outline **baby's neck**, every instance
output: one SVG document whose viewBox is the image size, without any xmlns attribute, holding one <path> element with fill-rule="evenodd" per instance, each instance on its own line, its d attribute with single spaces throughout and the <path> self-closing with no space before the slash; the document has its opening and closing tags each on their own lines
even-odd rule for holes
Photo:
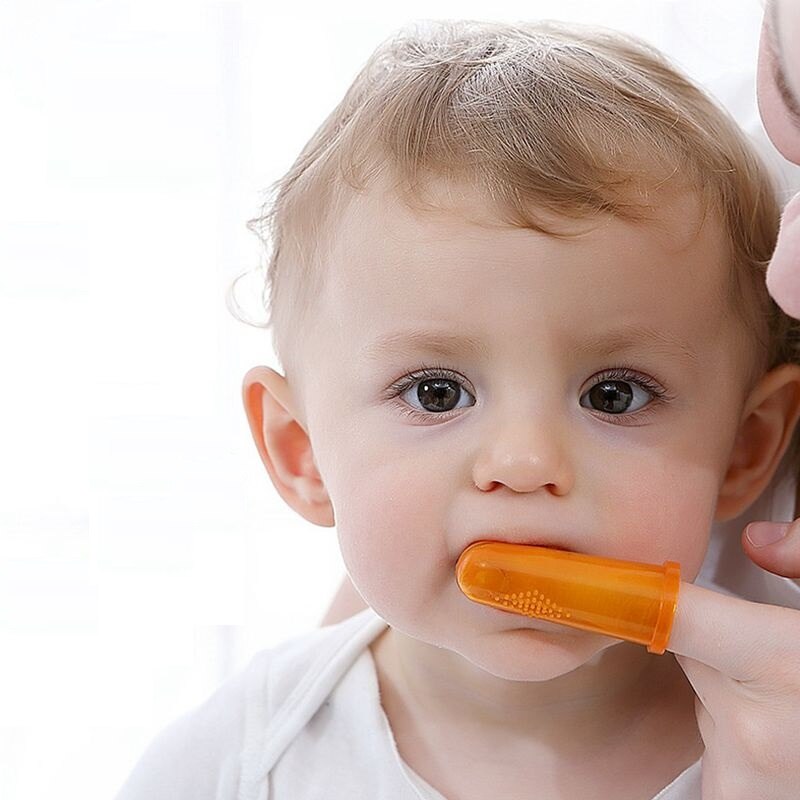
<svg viewBox="0 0 800 800">
<path fill-rule="evenodd" d="M 423 717 L 439 719 L 442 724 L 464 731 L 474 727 L 484 736 L 488 734 L 498 741 L 508 735 L 545 741 L 559 747 L 578 746 L 614 738 L 617 732 L 627 735 L 635 723 L 661 702 L 660 697 L 681 688 L 692 689 L 671 652 L 657 657 L 641 646 L 628 642 L 619 642 L 597 652 L 576 668 L 569 669 L 549 680 L 508 680 L 492 675 L 453 651 L 412 638 L 390 627 L 371 646 L 378 669 L 404 699 L 410 709 L 417 708 Z M 557 663 L 561 655 L 552 644 L 548 653 L 543 651 L 542 659 Z"/>
<path fill-rule="evenodd" d="M 501 710 L 494 701 L 457 695 L 465 687 L 454 680 L 454 670 L 445 663 L 443 675 L 449 675 L 449 686 L 434 686 L 436 674 L 424 657 L 417 672 L 402 649 L 408 639 L 390 627 L 371 647 L 379 682 L 382 703 L 402 758 L 419 774 L 447 797 L 465 799 L 482 795 L 476 789 L 483 780 L 484 796 L 513 796 L 512 789 L 535 786 L 539 797 L 613 796 L 621 800 L 620 789 L 631 792 L 630 797 L 650 797 L 701 756 L 703 748 L 694 713 L 694 692 L 672 654 L 648 658 L 648 668 L 627 694 L 587 696 L 571 701 L 563 699 L 528 707 L 525 715 L 510 707 L 504 724 Z M 439 656 L 461 658 L 441 648 L 433 648 Z M 507 782 L 508 792 L 498 791 L 497 780 Z M 524 688 L 524 683 L 513 681 L 509 689 Z M 597 789 L 601 783 L 611 791 L 607 795 Z"/>
</svg>

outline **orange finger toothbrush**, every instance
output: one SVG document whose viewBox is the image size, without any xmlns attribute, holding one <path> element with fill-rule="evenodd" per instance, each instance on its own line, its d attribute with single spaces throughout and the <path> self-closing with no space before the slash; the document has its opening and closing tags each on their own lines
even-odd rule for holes
<svg viewBox="0 0 800 800">
<path fill-rule="evenodd" d="M 460 589 L 470 600 L 506 611 L 607 635 L 645 645 L 650 653 L 663 654 L 670 637 L 680 584 L 680 564 L 666 560 L 662 566 L 608 558 L 543 547 L 482 540 L 468 546 L 459 557 L 456 567 L 456 577 Z"/>
</svg>

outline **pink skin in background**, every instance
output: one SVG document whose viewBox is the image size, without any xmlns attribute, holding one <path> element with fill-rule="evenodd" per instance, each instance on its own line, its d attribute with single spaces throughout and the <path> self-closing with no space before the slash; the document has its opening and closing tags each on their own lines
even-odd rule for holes
<svg viewBox="0 0 800 800">
<path fill-rule="evenodd" d="M 776 74 L 780 71 L 784 77 L 785 91 L 796 98 L 795 108 L 800 110 L 800 47 L 794 46 L 800 36 L 800 4 L 793 0 L 776 0 L 767 10 L 762 28 L 758 64 L 757 90 L 759 110 L 766 130 L 775 147 L 790 161 L 800 164 L 800 118 L 791 111 L 778 85 Z M 766 275 L 766 282 L 769 293 L 783 310 L 792 317 L 800 319 L 800 193 L 788 203 L 783 214 L 779 239 Z"/>
</svg>

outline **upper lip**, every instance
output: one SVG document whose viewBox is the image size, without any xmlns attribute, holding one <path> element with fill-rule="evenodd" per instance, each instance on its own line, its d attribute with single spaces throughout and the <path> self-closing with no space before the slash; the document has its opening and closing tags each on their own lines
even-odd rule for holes
<svg viewBox="0 0 800 800">
<path fill-rule="evenodd" d="M 567 545 L 565 538 L 557 538 L 547 534 L 540 534 L 523 528 L 494 530 L 469 542 L 464 548 L 476 543 L 485 541 L 502 542 L 513 544 L 537 546 L 574 552 L 574 548 Z"/>
</svg>

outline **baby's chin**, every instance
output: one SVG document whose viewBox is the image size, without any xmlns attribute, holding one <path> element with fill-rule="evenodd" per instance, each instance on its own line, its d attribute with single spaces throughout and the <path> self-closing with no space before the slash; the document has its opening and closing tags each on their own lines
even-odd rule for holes
<svg viewBox="0 0 800 800">
<path fill-rule="evenodd" d="M 449 659 L 448 669 L 457 672 L 462 665 L 461 659 L 498 678 L 513 681 L 546 681 L 572 671 L 588 662 L 605 649 L 625 642 L 617 638 L 508 612 L 469 601 L 459 593 L 453 608 L 443 598 L 437 609 L 433 610 L 437 603 L 415 603 L 407 598 L 401 604 L 384 596 L 366 598 L 373 609 L 393 629 L 395 646 L 416 662 L 441 663 Z"/>
<path fill-rule="evenodd" d="M 576 630 L 552 633 L 528 628 L 510 626 L 505 629 L 474 636 L 464 642 L 454 643 L 451 649 L 475 666 L 500 679 L 512 681 L 545 681 L 560 677 L 590 662 L 601 651 L 622 643 L 618 639 Z"/>
<path fill-rule="evenodd" d="M 448 660 L 447 669 L 454 679 L 463 668 L 465 679 L 469 680 L 470 665 L 497 678 L 510 681 L 546 681 L 568 673 L 593 660 L 602 650 L 624 643 L 618 639 L 591 632 L 550 624 L 551 630 L 534 629 L 535 622 L 522 617 L 517 621 L 514 615 L 491 609 L 484 609 L 498 616 L 508 616 L 509 620 L 492 620 L 491 626 L 482 625 L 463 616 L 453 625 L 445 627 L 440 620 L 433 622 L 430 617 L 405 624 L 399 620 L 397 625 L 386 619 L 398 635 L 396 640 L 399 646 L 409 650 L 409 656 L 417 661 L 431 658 Z"/>
</svg>

